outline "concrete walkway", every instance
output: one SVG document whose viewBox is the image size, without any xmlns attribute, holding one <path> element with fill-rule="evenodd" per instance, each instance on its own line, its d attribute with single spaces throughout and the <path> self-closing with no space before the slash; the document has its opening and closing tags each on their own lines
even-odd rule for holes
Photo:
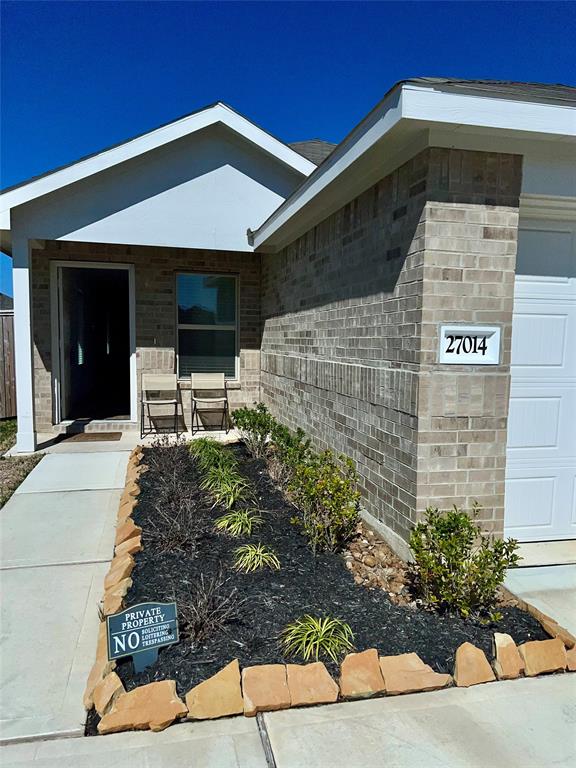
<svg viewBox="0 0 576 768">
<path fill-rule="evenodd" d="M 128 450 L 95 452 L 91 443 L 70 444 L 75 449 L 46 455 L 25 480 L 0 513 L 1 662 L 0 667 L 0 741 L 81 735 L 85 718 L 82 702 L 82 693 L 94 657 L 98 623 L 97 608 L 108 563 L 112 556 L 115 518 L 128 460 Z"/>
<path fill-rule="evenodd" d="M 504 584 L 512 593 L 530 603 L 540 610 L 553 618 L 576 636 L 576 565 L 558 565 L 539 567 L 517 568 L 509 571 Z"/>
</svg>

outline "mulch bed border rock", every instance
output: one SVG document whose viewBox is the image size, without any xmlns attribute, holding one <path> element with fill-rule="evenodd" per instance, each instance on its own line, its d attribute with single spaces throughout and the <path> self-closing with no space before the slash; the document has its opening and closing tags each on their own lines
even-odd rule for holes
<svg viewBox="0 0 576 768">
<path fill-rule="evenodd" d="M 490 661 L 481 649 L 467 642 L 457 648 L 453 675 L 437 673 L 414 653 L 383 657 L 373 648 L 347 655 L 342 662 L 338 681 L 334 680 L 322 662 L 306 664 L 267 664 L 241 667 L 235 658 L 218 672 L 192 688 L 182 700 L 177 694 L 175 680 L 164 680 L 137 687 L 127 692 L 115 671 L 116 663 L 108 660 L 106 617 L 123 609 L 125 597 L 132 584 L 131 576 L 135 563 L 133 555 L 142 549 L 141 528 L 131 519 L 140 493 L 139 478 L 147 468 L 142 462 L 144 448 L 137 446 L 130 454 L 125 485 L 118 511 L 114 555 L 105 579 L 96 657 L 87 681 L 83 702 L 87 711 L 100 717 L 96 730 L 101 734 L 130 730 L 148 729 L 159 732 L 179 719 L 202 720 L 242 714 L 250 718 L 260 712 L 329 703 L 344 700 L 436 690 L 453 685 L 464 687 L 493 681 L 565 671 L 576 671 L 576 638 L 552 618 L 506 591 L 507 596 L 537 620 L 550 639 L 530 641 L 517 646 L 510 635 L 494 632 L 493 657 Z"/>
</svg>

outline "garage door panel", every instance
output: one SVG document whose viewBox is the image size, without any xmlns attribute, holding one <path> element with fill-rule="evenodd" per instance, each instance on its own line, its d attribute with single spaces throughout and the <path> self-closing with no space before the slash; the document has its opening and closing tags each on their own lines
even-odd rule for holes
<svg viewBox="0 0 576 768">
<path fill-rule="evenodd" d="M 548 309 L 543 301 L 537 303 L 524 300 L 515 302 L 512 343 L 511 362 L 515 378 L 530 377 L 540 378 L 550 376 L 576 376 L 576 357 L 569 348 L 569 339 L 573 339 L 576 323 L 576 306 L 564 303 Z"/>
<path fill-rule="evenodd" d="M 575 475 L 573 467 L 562 467 L 554 466 L 539 468 L 531 466 L 512 466 L 508 469 L 506 483 L 506 534 L 524 541 L 553 540 L 576 537 L 576 513 L 574 509 L 575 497 Z M 558 531 L 558 518 L 565 520 L 561 536 Z"/>
<path fill-rule="evenodd" d="M 569 385 L 548 384 L 528 385 L 513 385 L 510 401 L 508 423 L 508 460 L 524 458 L 529 460 L 537 456 L 543 459 L 570 457 L 576 456 L 576 430 L 573 425 L 576 408 L 576 387 Z"/>
<path fill-rule="evenodd" d="M 576 537 L 576 225 L 572 222 L 541 222 L 531 221 L 522 226 L 519 236 L 512 337 L 510 402 L 508 424 L 505 532 L 523 541 L 551 540 Z"/>
</svg>

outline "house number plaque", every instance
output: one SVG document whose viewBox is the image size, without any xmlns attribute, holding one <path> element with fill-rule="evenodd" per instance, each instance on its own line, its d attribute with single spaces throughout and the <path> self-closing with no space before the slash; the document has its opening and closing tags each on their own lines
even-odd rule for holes
<svg viewBox="0 0 576 768">
<path fill-rule="evenodd" d="M 500 341 L 501 331 L 499 326 L 453 325 L 441 325 L 439 336 L 439 363 L 446 364 L 469 365 L 497 365 L 500 360 Z"/>
</svg>

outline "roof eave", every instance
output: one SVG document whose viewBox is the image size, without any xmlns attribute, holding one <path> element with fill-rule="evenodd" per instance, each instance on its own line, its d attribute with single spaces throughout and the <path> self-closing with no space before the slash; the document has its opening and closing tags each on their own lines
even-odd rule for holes
<svg viewBox="0 0 576 768">
<path fill-rule="evenodd" d="M 576 109 L 572 105 L 520 99 L 468 92 L 463 88 L 456 92 L 404 81 L 391 90 L 371 112 L 344 140 L 327 159 L 251 236 L 256 251 L 275 252 L 303 233 L 302 223 L 305 209 L 315 205 L 319 207 L 319 197 L 333 184 L 352 179 L 351 168 L 366 154 L 398 132 L 419 126 L 423 132 L 431 125 L 455 125 L 464 127 L 488 129 L 502 133 L 530 136 L 536 135 L 559 138 L 576 136 Z M 333 211 L 328 210 L 308 219 L 307 224 L 314 219 L 317 223 Z"/>
</svg>

